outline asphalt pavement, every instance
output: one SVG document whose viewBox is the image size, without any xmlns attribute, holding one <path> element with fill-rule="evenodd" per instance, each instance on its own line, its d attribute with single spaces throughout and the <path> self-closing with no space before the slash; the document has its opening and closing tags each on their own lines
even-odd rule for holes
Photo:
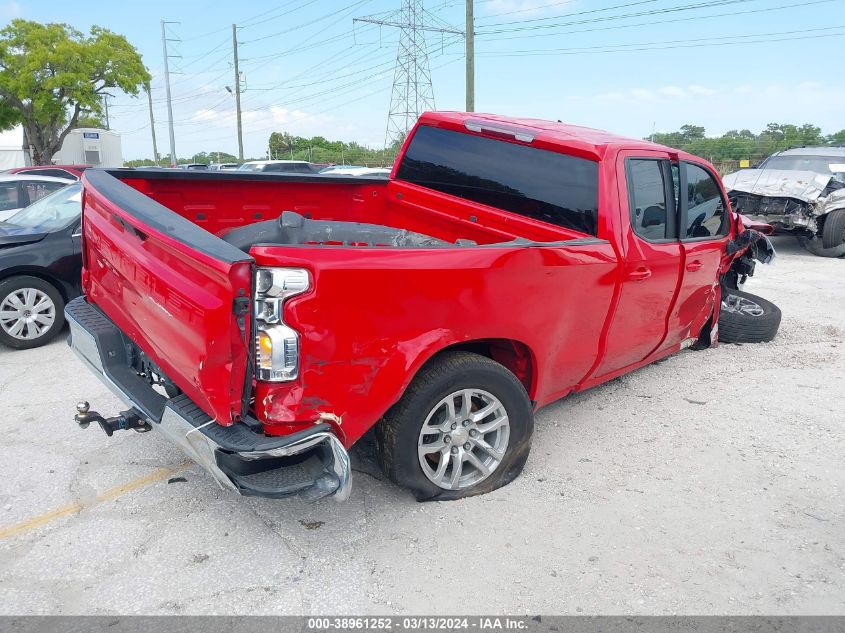
<svg viewBox="0 0 845 633">
<path fill-rule="evenodd" d="M 788 238 L 779 238 L 776 264 L 762 267 L 746 288 L 779 304 L 785 317 L 775 342 L 686 352 L 545 408 L 538 416 L 532 452 L 524 474 L 512 484 L 491 494 L 455 502 L 421 503 L 380 476 L 367 439 L 354 450 L 353 494 L 347 503 L 242 498 L 224 490 L 157 434 L 118 433 L 111 439 L 94 427 L 80 431 L 72 420 L 75 402 L 84 398 L 105 415 L 124 408 L 72 354 L 63 340 L 25 352 L 0 351 L 0 614 L 467 614 L 500 613 L 597 614 L 845 614 L 845 261 L 813 257 Z"/>
</svg>

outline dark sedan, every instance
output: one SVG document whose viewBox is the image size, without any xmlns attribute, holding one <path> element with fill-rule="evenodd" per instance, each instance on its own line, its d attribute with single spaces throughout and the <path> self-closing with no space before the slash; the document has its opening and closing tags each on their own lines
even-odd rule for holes
<svg viewBox="0 0 845 633">
<path fill-rule="evenodd" d="M 0 343 L 15 349 L 27 349 L 43 345 L 59 333 L 64 323 L 64 307 L 67 302 L 80 294 L 81 257 L 80 244 L 81 184 L 74 183 L 32 204 L 0 224 Z"/>
</svg>

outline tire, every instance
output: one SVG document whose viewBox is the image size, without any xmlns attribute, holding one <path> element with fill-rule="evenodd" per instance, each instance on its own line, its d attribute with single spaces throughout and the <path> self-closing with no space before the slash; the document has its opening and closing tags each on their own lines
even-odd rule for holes
<svg viewBox="0 0 845 633">
<path fill-rule="evenodd" d="M 61 330 L 64 324 L 64 300 L 57 288 L 40 278 L 29 276 L 17 276 L 0 281 L 0 343 L 15 349 L 31 349 L 45 344 L 54 338 Z M 37 311 L 25 311 L 26 307 L 40 307 Z"/>
<path fill-rule="evenodd" d="M 815 236 L 808 239 L 804 238 L 801 242 L 802 246 L 809 252 L 819 257 L 836 258 L 845 258 L 845 243 L 839 245 L 831 248 L 824 248 L 821 237 Z"/>
<path fill-rule="evenodd" d="M 775 338 L 781 321 L 781 311 L 776 305 L 758 296 L 739 290 L 723 288 L 722 302 L 719 319 L 719 340 L 728 343 L 748 343 L 769 342 Z"/>
<path fill-rule="evenodd" d="M 528 457 L 533 430 L 533 410 L 525 388 L 512 372 L 489 358 L 468 352 L 445 352 L 434 358 L 417 375 L 399 402 L 390 409 L 375 427 L 379 460 L 385 475 L 399 486 L 410 489 L 419 501 L 459 499 L 492 491 L 512 482 L 522 470 Z M 488 415 L 473 421 L 467 418 L 488 409 Z M 463 405 L 465 394 L 469 394 L 469 416 Z M 449 399 L 453 404 L 456 415 L 449 419 Z M 498 458 L 486 448 L 503 449 Z M 455 462 L 461 464 L 456 480 Z M 439 472 L 441 484 L 435 483 Z M 444 459 L 447 464 L 440 474 Z"/>
<path fill-rule="evenodd" d="M 825 218 L 822 234 L 822 246 L 826 249 L 833 249 L 845 245 L 845 209 L 839 209 L 830 212 Z"/>
</svg>

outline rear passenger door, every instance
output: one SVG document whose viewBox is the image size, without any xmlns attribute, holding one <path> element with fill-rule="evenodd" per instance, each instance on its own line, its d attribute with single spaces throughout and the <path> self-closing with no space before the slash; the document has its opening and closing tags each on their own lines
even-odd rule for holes
<svg viewBox="0 0 845 633">
<path fill-rule="evenodd" d="M 695 337 L 706 322 L 713 310 L 719 279 L 719 269 L 726 250 L 729 231 L 728 207 L 715 175 L 702 164 L 682 161 L 679 165 L 678 178 L 680 215 L 679 220 L 680 238 L 684 259 L 683 279 L 669 325 L 672 336 L 668 337 L 665 346 Z"/>
<path fill-rule="evenodd" d="M 663 342 L 667 333 L 667 324 L 681 276 L 682 248 L 677 237 L 677 221 L 671 164 L 668 152 L 620 152 L 617 172 L 626 175 L 619 182 L 621 246 L 623 253 L 623 277 L 621 293 L 608 333 L 604 357 L 596 373 L 596 377 L 611 374 L 643 360 Z"/>
</svg>

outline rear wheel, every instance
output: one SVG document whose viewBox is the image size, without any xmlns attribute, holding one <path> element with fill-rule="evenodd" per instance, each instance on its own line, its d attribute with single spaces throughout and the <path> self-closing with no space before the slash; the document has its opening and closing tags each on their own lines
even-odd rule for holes
<svg viewBox="0 0 845 633">
<path fill-rule="evenodd" d="M 421 370 L 402 398 L 384 417 L 376 427 L 379 456 L 384 472 L 398 485 L 411 489 L 419 500 L 455 499 L 492 491 L 512 481 L 521 471 L 528 457 L 533 429 L 533 411 L 524 387 L 509 370 L 488 358 L 467 352 L 447 352 L 436 358 Z"/>
<path fill-rule="evenodd" d="M 740 290 L 723 288 L 723 293 L 720 310 L 719 323 L 719 340 L 728 343 L 748 343 L 767 342 L 774 339 L 778 331 L 781 319 L 781 311 L 775 304 L 761 297 Z"/>
<path fill-rule="evenodd" d="M 0 342 L 14 349 L 29 349 L 43 345 L 56 336 L 64 324 L 64 302 L 62 296 L 53 285 L 37 277 L 19 276 L 0 281 Z"/>
</svg>

